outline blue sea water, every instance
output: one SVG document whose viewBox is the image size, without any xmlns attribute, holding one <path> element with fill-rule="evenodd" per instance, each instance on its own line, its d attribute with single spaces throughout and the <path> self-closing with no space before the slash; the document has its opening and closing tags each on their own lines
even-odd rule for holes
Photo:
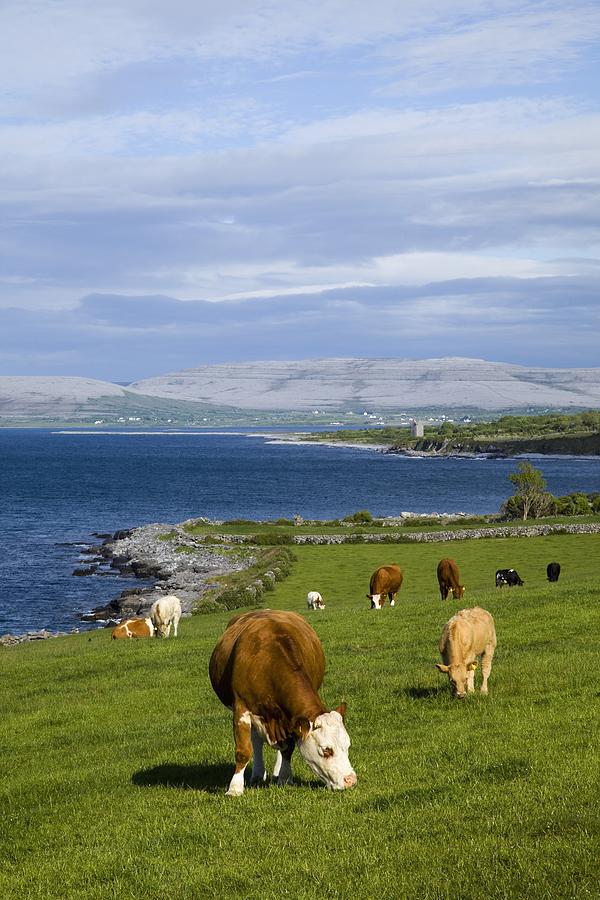
<svg viewBox="0 0 600 900">
<path fill-rule="evenodd" d="M 68 630 L 80 624 L 76 614 L 108 601 L 132 582 L 116 577 L 74 577 L 72 569 L 85 564 L 76 545 L 92 542 L 94 532 L 108 532 L 152 522 L 174 523 L 193 517 L 271 519 L 299 514 L 307 518 L 336 518 L 363 508 L 384 516 L 406 512 L 495 512 L 512 490 L 507 476 L 517 468 L 517 460 L 406 458 L 363 449 L 277 443 L 267 437 L 237 432 L 65 433 L 42 429 L 0 429 L 0 634 L 42 628 Z M 600 457 L 537 458 L 536 463 L 554 494 L 600 491 Z"/>
</svg>

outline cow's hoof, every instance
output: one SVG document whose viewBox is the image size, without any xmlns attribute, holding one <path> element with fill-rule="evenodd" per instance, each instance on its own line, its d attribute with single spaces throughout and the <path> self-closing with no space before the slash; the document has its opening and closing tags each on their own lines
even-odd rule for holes
<svg viewBox="0 0 600 900">
<path fill-rule="evenodd" d="M 226 796 L 242 796 L 244 792 L 244 789 L 232 788 L 234 789 L 230 788 L 226 791 Z"/>
<path fill-rule="evenodd" d="M 289 785 L 294 785 L 294 781 L 292 777 L 290 777 L 286 779 L 282 779 L 278 777 L 276 780 L 276 785 L 279 787 L 283 787 Z"/>
</svg>

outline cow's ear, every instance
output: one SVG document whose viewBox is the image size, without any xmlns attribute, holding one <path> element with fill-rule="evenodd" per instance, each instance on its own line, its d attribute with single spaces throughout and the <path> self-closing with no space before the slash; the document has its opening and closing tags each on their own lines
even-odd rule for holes
<svg viewBox="0 0 600 900">
<path fill-rule="evenodd" d="M 477 660 L 470 662 L 467 666 L 468 671 L 475 671 L 477 668 L 478 664 Z"/>
<path fill-rule="evenodd" d="M 448 673 L 449 670 L 449 666 L 444 664 L 436 663 L 435 665 L 437 669 L 441 672 L 446 673 Z"/>
<path fill-rule="evenodd" d="M 372 595 L 368 594 L 366 594 L 366 598 L 372 600 Z"/>
<path fill-rule="evenodd" d="M 295 737 L 299 740 L 305 740 L 311 729 L 311 724 L 306 717 L 298 717 L 294 720 L 292 729 Z"/>
<path fill-rule="evenodd" d="M 347 706 L 345 702 L 343 702 L 334 710 L 337 712 L 341 715 L 343 721 L 344 719 L 345 721 L 345 717 Z"/>
</svg>

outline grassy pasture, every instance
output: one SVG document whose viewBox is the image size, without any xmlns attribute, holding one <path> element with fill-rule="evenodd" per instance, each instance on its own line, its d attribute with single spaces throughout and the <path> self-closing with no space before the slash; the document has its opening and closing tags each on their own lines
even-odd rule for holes
<svg viewBox="0 0 600 900">
<path fill-rule="evenodd" d="M 231 715 L 214 697 L 207 676 L 208 657 L 230 613 L 183 619 L 178 640 L 112 644 L 105 630 L 18 647 L 0 653 L 2 728 L 0 842 L 0 897 L 5 898 L 305 898 L 528 898 L 599 897 L 598 744 L 600 586 L 597 575 L 600 540 L 597 535 L 557 535 L 544 538 L 494 539 L 434 545 L 297 547 L 293 573 L 268 596 L 266 605 L 304 612 L 307 589 L 320 589 L 327 608 L 308 616 L 324 643 L 328 667 L 322 694 L 329 706 L 347 700 L 352 762 L 360 779 L 355 789 L 339 794 L 325 791 L 295 753 L 296 787 L 247 790 L 242 799 L 223 796 L 234 766 Z M 499 640 L 487 696 L 452 702 L 446 678 L 434 669 L 441 626 L 458 607 L 479 604 L 492 611 Z M 406 572 L 397 608 L 370 612 L 365 595 L 371 570 L 396 560 Z M 436 562 L 445 554 L 457 559 L 468 592 L 462 602 L 440 602 L 435 573 Z M 495 591 L 494 569 L 514 566 L 526 586 Z M 562 564 L 561 580 L 552 586 L 545 581 L 545 564 L 554 558 Z"/>
</svg>

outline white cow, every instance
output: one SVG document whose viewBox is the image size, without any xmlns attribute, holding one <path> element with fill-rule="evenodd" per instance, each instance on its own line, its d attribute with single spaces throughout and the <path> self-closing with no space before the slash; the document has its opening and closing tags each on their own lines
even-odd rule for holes
<svg viewBox="0 0 600 900">
<path fill-rule="evenodd" d="M 439 643 L 439 648 L 444 662 L 436 664 L 437 668 L 448 675 L 453 696 L 462 699 L 468 693 L 474 692 L 474 675 L 478 662 L 477 657 L 481 657 L 483 678 L 481 688 L 481 694 L 487 694 L 488 690 L 487 684 L 496 645 L 496 636 L 493 616 L 487 611 L 478 607 L 462 609 L 445 624 Z"/>
<path fill-rule="evenodd" d="M 167 595 L 155 601 L 150 610 L 150 617 L 156 630 L 156 634 L 162 637 L 169 637 L 172 624 L 173 626 L 174 637 L 177 637 L 178 624 L 182 614 L 181 603 L 178 597 L 174 595 Z"/>
<path fill-rule="evenodd" d="M 307 605 L 309 609 L 325 609 L 321 594 L 317 591 L 309 591 L 307 595 Z"/>
</svg>

